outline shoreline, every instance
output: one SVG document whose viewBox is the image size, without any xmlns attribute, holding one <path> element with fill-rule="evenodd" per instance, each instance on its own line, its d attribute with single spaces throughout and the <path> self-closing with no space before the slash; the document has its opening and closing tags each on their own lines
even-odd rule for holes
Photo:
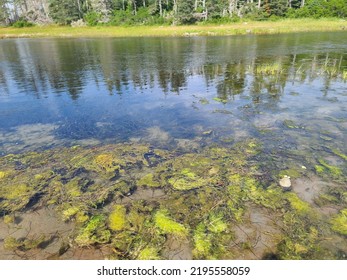
<svg viewBox="0 0 347 280">
<path fill-rule="evenodd" d="M 13 38 L 46 38 L 50 37 L 59 38 L 88 38 L 107 37 L 111 38 L 122 37 L 184 37 L 207 36 L 227 36 L 253 34 L 257 35 L 266 34 L 282 34 L 287 33 L 310 32 L 339 31 L 347 31 L 347 21 L 342 19 L 286 19 L 278 21 L 247 21 L 235 23 L 216 25 L 156 26 L 107 26 L 85 27 L 57 26 L 53 25 L 47 26 L 38 26 L 21 28 L 5 27 L 0 27 L 0 39 Z"/>
</svg>

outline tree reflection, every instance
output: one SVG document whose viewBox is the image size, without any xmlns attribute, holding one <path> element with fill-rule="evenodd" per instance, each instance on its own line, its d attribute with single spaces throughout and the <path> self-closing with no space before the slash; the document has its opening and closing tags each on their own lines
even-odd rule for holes
<svg viewBox="0 0 347 280">
<path fill-rule="evenodd" d="M 172 92 L 178 94 L 184 88 L 190 89 L 190 77 L 199 77 L 220 99 L 231 100 L 237 95 L 249 95 L 255 105 L 265 103 L 275 104 L 281 97 L 287 84 L 311 82 L 317 79 L 324 81 L 325 93 L 329 90 L 333 81 L 345 79 L 343 74 L 347 67 L 347 61 L 344 54 L 330 53 L 287 53 L 279 55 L 288 42 L 284 41 L 276 46 L 272 46 L 275 56 L 263 55 L 261 49 L 261 41 L 247 39 L 249 46 L 242 50 L 235 50 L 236 43 L 243 45 L 242 41 L 234 42 L 229 39 L 220 38 L 215 40 L 199 39 L 195 40 L 181 39 L 137 39 L 75 40 L 10 40 L 2 43 L 3 47 L 0 52 L 0 61 L 3 66 L 0 72 L 0 90 L 10 95 L 15 92 L 25 92 L 38 98 L 52 93 L 61 94 L 69 94 L 72 99 L 76 100 L 93 86 L 101 93 L 144 92 L 149 89 L 158 88 L 165 94 Z M 224 53 L 212 53 L 223 49 Z"/>
</svg>

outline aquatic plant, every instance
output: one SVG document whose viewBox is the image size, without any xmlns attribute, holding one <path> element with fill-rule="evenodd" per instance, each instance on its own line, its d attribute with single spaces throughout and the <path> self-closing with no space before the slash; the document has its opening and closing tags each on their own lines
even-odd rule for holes
<svg viewBox="0 0 347 280">
<path fill-rule="evenodd" d="M 274 75 L 282 72 L 283 70 L 282 65 L 279 63 L 274 63 L 272 64 L 265 64 L 257 65 L 255 69 L 255 72 L 261 74 Z"/>
<path fill-rule="evenodd" d="M 109 216 L 109 220 L 108 218 L 109 224 L 109 228 L 114 231 L 119 231 L 125 228 L 126 224 L 126 208 L 122 205 L 115 205 L 113 210 Z"/>
<path fill-rule="evenodd" d="M 207 229 L 203 223 L 200 223 L 197 227 L 194 232 L 193 238 L 194 242 L 194 248 L 193 253 L 195 257 L 199 259 L 203 258 L 207 258 L 210 254 L 210 252 L 212 248 L 210 237 L 207 233 Z"/>
<path fill-rule="evenodd" d="M 298 178 L 306 172 L 290 162 L 286 164 L 285 169 L 279 170 L 273 165 L 259 164 L 259 159 L 263 159 L 261 143 L 256 139 L 251 138 L 237 143 L 227 143 L 224 147 L 214 144 L 199 149 L 198 153 L 152 149 L 149 153 L 157 155 L 155 164 L 150 164 L 144 155 L 148 153 L 150 147 L 135 144 L 109 145 L 87 149 L 79 147 L 63 148 L 36 153 L 12 155 L 6 158 L 0 157 L 1 171 L 10 173 L 1 179 L 0 196 L 0 208 L 4 221 L 8 219 L 8 227 L 13 227 L 12 222 L 21 213 L 15 213 L 39 199 L 40 205 L 49 205 L 65 221 L 73 221 L 76 228 L 74 241 L 77 246 L 96 248 L 104 244 L 113 251 L 106 258 L 123 259 L 161 259 L 167 252 L 163 249 L 173 240 L 177 242 L 190 241 L 195 259 L 216 259 L 236 257 L 233 240 L 238 233 L 234 228 L 242 224 L 247 227 L 247 223 L 251 223 L 248 214 L 255 209 L 260 209 L 281 222 L 273 227 L 277 237 L 272 240 L 274 247 L 281 238 L 278 247 L 279 257 L 290 259 L 308 258 L 318 255 L 319 241 L 325 238 L 330 229 L 324 229 L 324 217 L 320 217 L 310 205 L 302 200 L 294 193 L 283 192 L 278 185 L 278 176 L 285 175 Z M 343 186 L 338 185 L 315 199 L 317 205 L 329 204 L 344 207 L 347 203 L 347 192 Z M 148 194 L 147 188 L 160 188 L 164 190 L 154 190 L 162 195 L 159 199 L 141 199 L 141 192 Z M 240 243 L 237 250 L 252 250 L 256 240 L 251 236 Z M 331 176 L 330 165 L 323 160 L 316 164 L 324 176 Z M 105 167 L 95 159 L 100 155 L 109 155 L 112 160 Z M 10 239 L 6 242 L 16 250 L 23 247 L 22 239 L 16 240 Z M 30 164 L 31 168 L 16 170 L 18 164 Z M 316 228 L 323 228 L 318 234 Z"/>
<path fill-rule="evenodd" d="M 302 128 L 292 120 L 284 120 L 283 123 L 284 126 L 290 129 L 297 129 Z"/>
<path fill-rule="evenodd" d="M 347 70 L 343 70 L 342 77 L 343 80 L 347 80 Z"/>
<path fill-rule="evenodd" d="M 224 217 L 222 212 L 217 213 L 213 212 L 209 215 L 209 217 L 208 230 L 212 232 L 213 233 L 221 233 L 226 231 L 228 227 L 227 223 L 224 221 Z"/>
<path fill-rule="evenodd" d="M 137 182 L 137 186 L 144 186 L 156 188 L 161 186 L 159 182 L 155 180 L 154 181 L 154 177 L 153 173 L 150 173 L 146 175 L 139 180 Z"/>
<path fill-rule="evenodd" d="M 325 72 L 328 76 L 334 78 L 332 77 L 337 77 L 339 73 L 339 71 L 337 67 L 335 66 L 329 66 L 327 65 L 323 67 L 324 74 Z"/>
<path fill-rule="evenodd" d="M 317 204 L 319 206 L 323 206 L 329 204 L 337 204 L 339 203 L 339 199 L 335 196 L 327 193 L 321 193 L 323 194 L 319 194 L 319 196 L 314 199 L 315 204 Z"/>
<path fill-rule="evenodd" d="M 9 172 L 5 171 L 0 171 L 0 180 L 6 178 L 9 174 Z"/>
<path fill-rule="evenodd" d="M 210 174 L 213 167 L 213 162 L 209 158 L 201 156 L 197 156 L 192 154 L 188 154 L 177 158 L 167 163 L 167 166 L 171 166 L 172 172 L 166 173 L 168 183 L 176 190 L 188 190 L 200 188 L 212 184 L 218 178 L 218 174 Z"/>
<path fill-rule="evenodd" d="M 296 193 L 291 192 L 286 194 L 286 197 L 289 202 L 291 207 L 299 214 L 301 215 L 305 215 L 311 211 L 311 209 L 310 205 L 299 198 Z"/>
<path fill-rule="evenodd" d="M 347 236 L 347 209 L 342 209 L 338 215 L 337 215 L 332 219 L 331 220 L 332 230 L 340 234 L 345 235 Z"/>
<path fill-rule="evenodd" d="M 107 229 L 104 216 L 100 215 L 97 215 L 92 217 L 80 231 L 80 232 L 75 239 L 75 241 L 77 245 L 82 247 L 84 246 L 88 246 L 97 243 L 103 244 L 104 243 L 108 243 L 110 240 L 111 236 L 111 232 Z"/>
<path fill-rule="evenodd" d="M 101 154 L 95 157 L 95 162 L 98 167 L 106 172 L 113 172 L 116 170 L 120 169 L 120 161 L 115 158 L 112 154 Z"/>
<path fill-rule="evenodd" d="M 80 206 L 72 206 L 71 204 L 67 203 L 66 203 L 62 205 L 62 217 L 63 221 L 69 221 L 73 219 L 77 222 L 77 223 L 82 224 L 88 220 L 89 218 L 89 217 L 85 210 L 82 210 Z"/>
<path fill-rule="evenodd" d="M 141 250 L 137 258 L 139 260 L 159 260 L 161 259 L 158 253 L 158 249 L 153 247 L 146 247 L 142 250 Z"/>
<path fill-rule="evenodd" d="M 0 210 L 7 212 L 12 212 L 23 209 L 29 202 L 32 196 L 35 195 L 36 191 L 35 191 L 34 187 L 28 185 L 24 183 L 16 184 L 17 183 L 12 184 L 9 181 L 9 185 L 2 185 L 0 188 L 0 198 L 2 198 L 2 200 L 0 200 Z"/>
<path fill-rule="evenodd" d="M 4 223 L 7 224 L 11 224 L 15 222 L 15 219 L 13 215 L 6 215 L 2 218 L 4 219 Z"/>
<path fill-rule="evenodd" d="M 325 168 L 321 165 L 315 165 L 315 170 L 317 174 L 320 174 L 324 172 L 325 170 Z"/>
<path fill-rule="evenodd" d="M 322 258 L 322 255 L 319 243 L 320 239 L 319 232 L 321 231 L 325 230 L 323 226 L 319 225 L 321 227 L 319 231 L 318 230 L 317 220 L 311 215 L 309 220 L 305 215 L 298 215 L 289 211 L 284 214 L 283 219 L 284 233 L 282 241 L 278 243 L 277 250 L 279 255 L 281 259 L 309 259 Z"/>
<path fill-rule="evenodd" d="M 323 167 L 327 170 L 328 170 L 331 175 L 336 178 L 343 174 L 340 168 L 329 164 L 324 160 L 322 159 L 318 159 L 318 161 L 322 167 Z M 321 170 L 323 169 L 318 167 L 316 167 L 316 171 Z"/>
<path fill-rule="evenodd" d="M 161 209 L 156 212 L 154 216 L 155 226 L 160 229 L 163 233 L 168 234 L 172 234 L 179 237 L 184 237 L 188 234 L 188 230 L 185 227 L 185 226 L 175 221 L 171 218 L 170 218 L 168 210 L 164 209 Z"/>
<path fill-rule="evenodd" d="M 202 98 L 199 100 L 200 104 L 205 105 L 209 104 L 209 102 L 206 98 Z"/>
<path fill-rule="evenodd" d="M 290 169 L 281 170 L 279 173 L 279 177 L 281 178 L 285 176 L 289 176 L 291 178 L 298 178 L 302 176 L 302 167 L 301 169 L 297 168 L 288 168 Z"/>
<path fill-rule="evenodd" d="M 330 150 L 332 151 L 332 153 L 338 156 L 347 161 L 347 155 L 342 153 L 342 152 L 335 148 L 334 148 Z"/>
<path fill-rule="evenodd" d="M 227 99 L 223 99 L 218 97 L 214 97 L 213 100 L 217 102 L 219 102 L 223 104 L 225 104 L 229 101 Z"/>
<path fill-rule="evenodd" d="M 37 248 L 43 243 L 47 241 L 47 238 L 43 235 L 38 236 L 40 237 L 34 238 L 24 238 L 16 239 L 15 237 L 9 236 L 4 239 L 4 247 L 6 250 L 10 250 L 15 251 L 13 250 L 28 251 Z"/>
</svg>

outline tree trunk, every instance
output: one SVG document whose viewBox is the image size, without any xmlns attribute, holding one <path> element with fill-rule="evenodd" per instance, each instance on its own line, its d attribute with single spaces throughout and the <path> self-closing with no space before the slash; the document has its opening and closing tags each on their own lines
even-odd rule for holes
<svg viewBox="0 0 347 280">
<path fill-rule="evenodd" d="M 77 4 L 79 13 L 79 18 L 82 18 L 82 13 L 80 0 L 77 0 Z"/>
<path fill-rule="evenodd" d="M 137 9 L 136 0 L 133 0 L 134 14 L 135 15 L 137 15 Z"/>
<path fill-rule="evenodd" d="M 163 16 L 162 1 L 163 0 L 159 0 L 158 2 L 159 8 L 159 13 L 161 17 Z"/>
<path fill-rule="evenodd" d="M 173 10 L 175 15 L 176 13 L 177 15 L 178 8 L 177 4 L 177 0 L 173 0 L 174 4 Z"/>
<path fill-rule="evenodd" d="M 262 8 L 261 7 L 261 0 L 258 0 L 258 9 Z"/>
</svg>

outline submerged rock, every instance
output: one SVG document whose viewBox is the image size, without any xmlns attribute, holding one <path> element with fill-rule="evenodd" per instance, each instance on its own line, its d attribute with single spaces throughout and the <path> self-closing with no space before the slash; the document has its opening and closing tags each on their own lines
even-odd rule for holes
<svg viewBox="0 0 347 280">
<path fill-rule="evenodd" d="M 288 191 L 286 190 L 291 190 L 291 181 L 289 176 L 285 175 L 284 175 L 282 179 L 280 179 L 279 183 L 283 190 Z"/>
</svg>

